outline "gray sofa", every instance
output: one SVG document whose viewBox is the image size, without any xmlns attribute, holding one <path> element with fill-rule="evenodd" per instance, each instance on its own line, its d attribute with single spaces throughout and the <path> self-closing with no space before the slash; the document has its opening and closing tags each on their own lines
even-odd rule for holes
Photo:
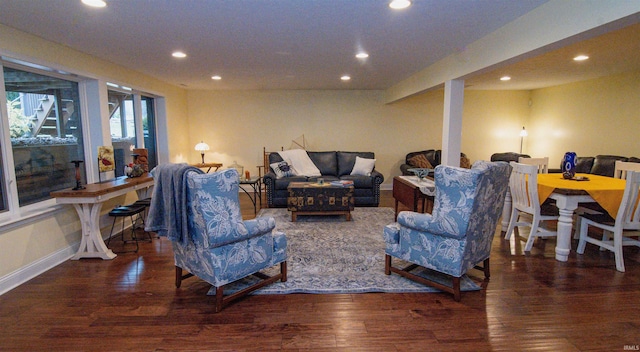
<svg viewBox="0 0 640 352">
<path fill-rule="evenodd" d="M 383 175 L 374 169 L 370 176 L 356 175 L 350 175 L 355 164 L 356 156 L 368 159 L 375 159 L 374 152 L 354 152 L 334 151 L 312 152 L 308 151 L 307 153 L 310 159 L 320 171 L 322 175 L 318 177 L 294 176 L 278 178 L 270 167 L 262 179 L 265 185 L 267 202 L 268 207 L 286 207 L 288 194 L 287 188 L 290 182 L 315 182 L 319 177 L 323 178 L 325 182 L 330 182 L 336 180 L 352 180 L 354 183 L 354 200 L 356 206 L 378 206 L 380 199 L 380 186 L 384 180 Z M 278 153 L 270 153 L 268 157 L 270 164 L 276 163 L 284 161 Z"/>
</svg>

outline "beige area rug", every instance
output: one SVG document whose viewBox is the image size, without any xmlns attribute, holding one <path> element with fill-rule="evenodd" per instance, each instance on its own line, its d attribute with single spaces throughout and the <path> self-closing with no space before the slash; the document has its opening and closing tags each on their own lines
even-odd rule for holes
<svg viewBox="0 0 640 352">
<path fill-rule="evenodd" d="M 439 292 L 438 290 L 406 279 L 396 274 L 384 275 L 384 254 L 385 246 L 382 234 L 384 226 L 393 222 L 394 212 L 392 208 L 356 208 L 352 213 L 352 221 L 346 222 L 344 216 L 299 216 L 296 223 L 291 222 L 291 216 L 287 209 L 277 208 L 262 209 L 258 215 L 275 217 L 277 230 L 286 233 L 288 244 L 288 280 L 284 282 L 277 282 L 255 292 L 255 294 L 326 293 L 403 292 Z M 450 280 L 434 272 L 424 269 L 418 269 L 413 272 L 451 286 Z M 251 283 L 252 279 L 244 279 L 225 287 L 225 293 L 232 293 Z M 463 292 L 481 289 L 474 281 L 465 276 L 461 279 Z M 279 266 L 263 271 L 268 274 L 278 273 Z M 399 260 L 394 259 L 394 266 L 398 266 Z M 208 294 L 215 294 L 212 289 Z"/>
</svg>

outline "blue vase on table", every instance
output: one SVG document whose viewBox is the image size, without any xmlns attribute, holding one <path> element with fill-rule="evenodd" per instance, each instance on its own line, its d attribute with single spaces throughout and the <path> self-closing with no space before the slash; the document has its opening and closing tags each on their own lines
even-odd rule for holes
<svg viewBox="0 0 640 352">
<path fill-rule="evenodd" d="M 563 159 L 562 166 L 561 170 L 564 178 L 567 179 L 572 179 L 575 177 L 577 160 L 577 156 L 575 152 L 566 152 Z"/>
</svg>

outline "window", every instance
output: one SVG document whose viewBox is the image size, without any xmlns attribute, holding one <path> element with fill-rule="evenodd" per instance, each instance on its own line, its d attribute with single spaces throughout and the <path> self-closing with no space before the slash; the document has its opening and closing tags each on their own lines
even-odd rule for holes
<svg viewBox="0 0 640 352">
<path fill-rule="evenodd" d="M 149 170 L 157 165 L 156 141 L 155 128 L 154 101 L 152 97 L 144 96 L 137 93 L 110 83 L 108 93 L 109 115 L 109 119 L 112 143 L 114 148 L 115 168 L 116 177 L 124 175 L 124 166 L 133 161 L 133 148 L 146 148 L 148 152 L 148 156 Z"/>
<path fill-rule="evenodd" d="M 22 206 L 49 199 L 49 192 L 75 186 L 75 168 L 71 160 L 84 160 L 83 137 L 80 110 L 78 83 L 57 77 L 57 74 L 38 73 L 3 65 L 5 95 L 6 99 L 7 115 L 4 126 L 9 126 L 10 144 L 15 172 L 18 203 Z M 2 200 L 6 207 L 7 199 L 5 193 L 7 189 L 2 187 Z M 3 141 L 2 147 L 8 148 L 8 143 Z M 82 178 L 86 179 L 83 168 L 81 168 Z M 3 183 L 7 177 L 3 175 Z"/>
</svg>

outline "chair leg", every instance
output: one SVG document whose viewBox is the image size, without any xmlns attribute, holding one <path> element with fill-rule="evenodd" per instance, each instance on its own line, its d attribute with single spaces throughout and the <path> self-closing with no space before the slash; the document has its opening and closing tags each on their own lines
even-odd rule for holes
<svg viewBox="0 0 640 352">
<path fill-rule="evenodd" d="M 287 280 L 287 263 L 288 262 L 284 261 L 280 264 L 280 271 L 282 276 L 280 281 L 282 282 L 286 282 Z"/>
<path fill-rule="evenodd" d="M 490 259 L 488 258 L 484 260 L 483 265 L 485 277 L 487 279 L 491 278 L 490 277 Z"/>
<path fill-rule="evenodd" d="M 460 302 L 461 298 L 461 282 L 460 277 L 454 277 L 452 278 L 453 284 L 452 286 L 453 290 L 454 299 L 456 302 Z"/>
<path fill-rule="evenodd" d="M 512 210 L 508 228 L 505 234 L 505 239 L 508 240 L 510 239 L 515 227 L 516 222 L 517 223 L 519 216 L 519 211 L 515 208 L 512 209 Z"/>
<path fill-rule="evenodd" d="M 532 219 L 529 236 L 525 245 L 524 251 L 526 252 L 530 252 L 533 246 L 533 244 L 537 236 L 538 229 L 540 221 L 535 215 Z"/>
<path fill-rule="evenodd" d="M 223 307 L 223 293 L 224 289 L 223 286 L 221 286 L 215 288 L 215 300 L 216 298 L 215 307 L 215 311 L 216 313 L 221 311 Z"/>
<path fill-rule="evenodd" d="M 390 275 L 391 273 L 391 268 L 392 258 L 390 255 L 386 254 L 385 255 L 385 275 Z"/>
<path fill-rule="evenodd" d="M 175 284 L 176 288 L 180 288 L 182 279 L 182 268 L 175 266 Z"/>
<path fill-rule="evenodd" d="M 621 272 L 625 272 L 625 268 L 623 256 L 623 248 L 622 241 L 623 243 L 622 233 L 614 232 L 613 236 L 615 261 L 616 263 L 616 269 Z"/>
</svg>

